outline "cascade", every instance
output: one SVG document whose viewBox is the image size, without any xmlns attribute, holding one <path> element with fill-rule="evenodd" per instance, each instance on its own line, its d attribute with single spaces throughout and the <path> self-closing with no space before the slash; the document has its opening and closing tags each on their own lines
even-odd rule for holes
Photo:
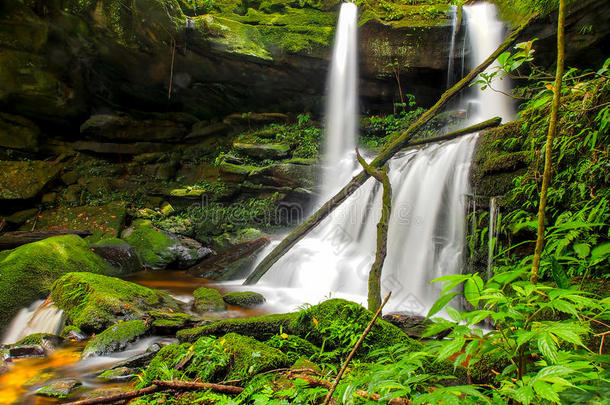
<svg viewBox="0 0 610 405">
<path fill-rule="evenodd" d="M 456 5 L 451 7 L 452 17 L 452 29 L 450 46 L 448 60 L 446 89 L 450 88 L 453 82 L 454 72 L 454 64 L 455 50 L 456 38 L 458 30 L 458 14 Z"/>
<path fill-rule="evenodd" d="M 21 309 L 13 319 L 9 325 L 2 340 L 3 344 L 15 343 L 31 334 L 38 333 L 60 334 L 64 321 L 64 316 L 63 311 L 57 308 L 50 299 L 44 300 L 40 300 L 35 302 L 29 307 Z"/>
<path fill-rule="evenodd" d="M 493 275 L 492 269 L 493 267 L 493 260 L 498 233 L 498 228 L 499 208 L 497 205 L 497 197 L 491 197 L 489 205 L 489 209 L 488 242 L 488 248 L 487 271 L 487 279 L 491 278 Z"/>
<path fill-rule="evenodd" d="M 469 171 L 477 135 L 471 135 L 451 141 L 397 154 L 389 163 L 389 174 L 393 187 L 392 213 L 389 221 L 388 250 L 382 274 L 382 296 L 391 290 L 393 294 L 385 310 L 425 314 L 439 295 L 440 285 L 429 281 L 443 275 L 456 274 L 462 271 L 466 229 L 466 213 L 467 195 L 471 194 L 469 187 Z M 276 263 L 262 278 L 256 288 L 261 289 L 271 301 L 281 302 L 283 308 L 288 310 L 305 302 L 315 303 L 330 295 L 345 298 L 366 304 L 368 273 L 375 257 L 376 239 L 376 226 L 381 213 L 381 187 L 374 179 L 370 179 Z M 358 171 L 359 167 L 332 168 L 330 164 L 335 161 L 353 161 L 353 153 L 350 148 L 355 144 L 355 122 L 353 92 L 344 102 L 347 111 L 336 111 L 334 95 L 329 95 L 327 138 L 336 137 L 340 139 L 327 139 L 323 190 L 329 190 L 328 185 L 340 177 L 341 185 L 334 184 L 334 191 Z M 471 63 L 476 66 L 502 42 L 503 25 L 495 18 L 495 7 L 484 4 L 465 8 L 473 57 Z M 470 103 L 479 105 L 476 114 L 471 115 L 468 125 L 500 114 L 505 120 L 512 118 L 512 109 L 508 98 L 489 89 L 483 92 L 477 89 Z M 329 89 L 339 89 L 347 95 L 347 79 L 352 80 L 352 70 L 341 75 L 331 73 Z M 336 51 L 340 43 L 352 43 L 341 36 L 342 28 L 338 27 L 334 58 L 349 54 L 348 50 Z M 353 124 L 332 124 L 337 117 L 354 120 Z M 493 26 L 494 34 L 482 35 L 473 33 Z M 351 130 L 336 133 L 330 125 Z M 340 26 L 344 21 L 345 3 L 341 9 Z M 266 249 L 259 257 L 264 257 L 277 243 Z M 352 17 L 356 18 L 355 6 L 350 5 Z M 324 201 L 328 194 L 322 195 Z"/>
</svg>

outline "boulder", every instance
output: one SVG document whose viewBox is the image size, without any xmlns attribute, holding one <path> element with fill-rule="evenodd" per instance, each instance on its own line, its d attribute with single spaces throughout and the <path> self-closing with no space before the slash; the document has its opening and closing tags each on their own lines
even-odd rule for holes
<svg viewBox="0 0 610 405">
<path fill-rule="evenodd" d="M 64 379 L 58 380 L 46 385 L 35 391 L 35 395 L 53 398 L 58 399 L 65 399 L 79 387 L 83 384 L 79 380 L 67 378 L 68 379 Z"/>
<path fill-rule="evenodd" d="M 41 345 L 37 344 L 27 344 L 23 345 L 10 345 L 7 350 L 7 359 L 14 359 L 34 357 L 42 357 L 46 356 L 46 351 Z"/>
<path fill-rule="evenodd" d="M 3 199 L 11 200 L 16 199 L 28 199 L 33 198 L 40 194 L 46 185 L 58 175 L 62 168 L 61 164 L 43 161 L 0 161 L 0 200 Z"/>
<path fill-rule="evenodd" d="M 78 342 L 84 341 L 87 337 L 77 326 L 73 325 L 66 325 L 62 330 L 60 334 L 60 336 L 64 338 L 65 339 Z"/>
<path fill-rule="evenodd" d="M 186 268 L 196 263 L 203 258 L 211 254 L 211 250 L 202 246 L 199 242 L 187 237 L 169 234 L 158 229 L 154 226 L 150 220 L 140 219 L 133 222 L 132 226 L 123 231 L 121 237 L 131 245 L 133 246 L 140 259 L 145 266 L 154 269 L 161 269 L 166 267 L 171 264 L 175 265 L 179 268 Z"/>
<path fill-rule="evenodd" d="M 286 158 L 290 152 L 290 146 L 286 144 L 276 143 L 250 143 L 234 142 L 233 148 L 245 155 L 253 158 L 262 160 L 269 159 L 279 159 Z"/>
<path fill-rule="evenodd" d="M 57 307 L 63 310 L 67 318 L 67 323 L 77 326 L 86 333 L 98 333 L 120 321 L 150 319 L 148 312 L 156 310 L 171 311 L 177 312 L 180 308 L 179 302 L 163 291 L 150 289 L 137 284 L 115 278 L 88 273 L 69 273 L 58 279 L 53 285 L 51 292 L 51 296 Z"/>
<path fill-rule="evenodd" d="M 151 311 L 147 313 L 152 319 L 151 325 L 157 334 L 166 335 L 170 335 L 181 329 L 191 327 L 198 321 L 191 315 L 186 313 L 165 311 L 159 310 L 161 311 Z"/>
<path fill-rule="evenodd" d="M 19 309 L 29 305 L 36 300 L 46 298 L 54 281 L 63 275 L 70 272 L 86 272 L 102 274 L 116 274 L 116 270 L 104 262 L 101 258 L 90 251 L 87 242 L 75 235 L 66 235 L 53 237 L 24 245 L 9 251 L 4 251 L 0 257 L 0 325 L 6 326 Z"/>
<path fill-rule="evenodd" d="M 138 272 L 143 270 L 143 266 L 133 247 L 123 240 L 115 238 L 110 238 L 108 239 L 104 239 L 90 245 L 92 251 L 99 256 L 116 269 L 119 270 L 121 275 L 126 275 Z"/>
<path fill-rule="evenodd" d="M 139 320 L 133 320 L 115 324 L 97 335 L 87 343 L 80 357 L 84 359 L 91 357 L 105 355 L 115 352 L 124 350 L 127 346 L 146 334 L 149 330 L 149 326 L 145 321 Z"/>
<path fill-rule="evenodd" d="M 131 379 L 137 375 L 137 369 L 134 369 L 126 367 L 116 367 L 105 371 L 96 377 L 99 380 L 106 383 L 111 382 L 118 382 L 125 381 Z"/>
<path fill-rule="evenodd" d="M 38 345 L 44 348 L 47 353 L 55 350 L 64 343 L 64 338 L 60 336 L 48 333 L 35 333 L 28 336 L 18 341 L 15 345 Z"/>
<path fill-rule="evenodd" d="M 249 308 L 264 304 L 266 300 L 263 295 L 255 292 L 249 291 L 245 291 L 241 292 L 231 292 L 226 294 L 222 297 L 225 302 L 230 305 L 241 306 L 239 307 Z"/>
<path fill-rule="evenodd" d="M 37 151 L 39 146 L 40 130 L 36 124 L 25 118 L 0 112 L 0 147 L 30 151 Z"/>
<path fill-rule="evenodd" d="M 432 321 L 423 316 L 410 314 L 411 313 L 402 313 L 392 313 L 384 315 L 382 319 L 398 327 L 409 336 L 415 339 L 421 339 L 426 330 L 429 325 L 433 324 Z M 434 336 L 438 338 L 442 338 L 449 334 L 449 329 L 443 333 Z"/>
<path fill-rule="evenodd" d="M 211 288 L 201 287 L 193 292 L 194 301 L 193 304 L 193 310 L 200 312 L 211 312 L 222 311 L 226 310 L 226 305 L 221 294 L 216 290 Z"/>
</svg>

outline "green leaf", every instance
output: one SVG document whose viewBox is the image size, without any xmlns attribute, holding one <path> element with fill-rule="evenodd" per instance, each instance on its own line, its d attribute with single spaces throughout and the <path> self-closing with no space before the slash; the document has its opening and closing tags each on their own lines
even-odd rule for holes
<svg viewBox="0 0 610 405">
<path fill-rule="evenodd" d="M 579 244 L 574 244 L 573 248 L 578 257 L 582 259 L 586 258 L 589 254 L 591 250 L 589 245 L 585 243 L 577 243 Z"/>
<path fill-rule="evenodd" d="M 551 385 L 543 381 L 538 380 L 534 382 L 533 387 L 537 395 L 546 400 L 556 403 L 560 401 L 559 397 Z"/>
<path fill-rule="evenodd" d="M 475 307 L 479 305 L 478 304 L 480 299 L 481 292 L 484 286 L 483 280 L 476 274 L 475 274 L 465 282 L 464 289 L 464 295 L 466 299 L 469 303 Z"/>
<path fill-rule="evenodd" d="M 427 318 L 429 318 L 443 309 L 453 298 L 459 294 L 458 292 L 455 292 L 447 294 L 441 296 L 433 305 L 429 311 L 427 315 Z"/>
<path fill-rule="evenodd" d="M 596 260 L 602 258 L 604 258 L 610 255 L 610 242 L 606 242 L 597 246 L 592 250 L 591 254 L 591 258 Z"/>
<path fill-rule="evenodd" d="M 565 271 L 561 265 L 556 261 L 555 257 L 551 256 L 551 270 L 552 276 L 554 280 L 560 288 L 565 289 L 569 287 L 569 280 L 567 275 Z"/>
<path fill-rule="evenodd" d="M 538 339 L 537 344 L 539 349 L 543 356 L 547 358 L 549 362 L 554 364 L 557 363 L 558 358 L 557 355 L 557 348 L 556 344 L 549 332 L 542 334 Z"/>
<path fill-rule="evenodd" d="M 440 349 L 437 354 L 437 360 L 443 360 L 460 351 L 465 343 L 465 338 L 461 337 L 451 340 L 447 341 Z"/>
</svg>

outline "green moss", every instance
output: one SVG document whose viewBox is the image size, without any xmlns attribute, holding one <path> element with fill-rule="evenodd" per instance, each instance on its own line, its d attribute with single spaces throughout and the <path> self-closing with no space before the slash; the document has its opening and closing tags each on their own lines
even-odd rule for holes
<svg viewBox="0 0 610 405">
<path fill-rule="evenodd" d="M 164 268 L 168 264 L 175 260 L 175 252 L 171 250 L 177 245 L 177 241 L 171 238 L 163 232 L 155 228 L 150 220 L 145 220 L 141 219 L 133 222 L 132 226 L 124 231 L 120 237 L 126 241 L 133 247 L 144 265 L 154 269 Z"/>
<path fill-rule="evenodd" d="M 36 242 L 24 245 L 2 254 L 3 258 L 0 262 L 0 325 L 7 325 L 14 314 L 21 308 L 30 304 L 38 299 L 45 298 L 48 294 L 54 281 L 66 273 L 84 271 L 102 274 L 114 272 L 102 259 L 90 251 L 86 241 L 77 236 L 71 235 L 52 237 Z"/>
<path fill-rule="evenodd" d="M 165 292 L 144 287 L 137 284 L 111 277 L 102 276 L 89 273 L 69 273 L 59 279 L 55 282 L 51 291 L 51 296 L 57 306 L 65 312 L 69 323 L 75 325 L 88 333 L 101 331 L 120 320 L 132 320 L 149 318 L 147 312 L 160 309 L 178 311 L 179 303 Z"/>
<path fill-rule="evenodd" d="M 289 313 L 287 314 L 275 314 L 246 318 L 227 319 L 205 326 L 178 331 L 176 336 L 180 341 L 193 342 L 203 336 L 220 336 L 231 332 L 253 337 L 260 340 L 265 340 L 275 335 L 288 330 L 290 324 L 293 322 L 297 315 L 296 313 Z"/>
<path fill-rule="evenodd" d="M 246 228 L 238 231 L 234 233 L 225 233 L 212 239 L 212 249 L 219 253 L 225 252 L 226 251 L 237 245 L 255 240 L 266 235 L 258 229 L 250 228 Z"/>
<path fill-rule="evenodd" d="M 194 310 L 201 312 L 209 312 L 222 311 L 226 310 L 226 305 L 221 295 L 217 290 L 210 288 L 201 287 L 193 292 L 194 300 Z"/>
<path fill-rule="evenodd" d="M 64 327 L 60 333 L 60 336 L 65 337 L 72 333 L 83 335 L 84 335 L 80 328 L 74 325 L 68 325 Z"/>
<path fill-rule="evenodd" d="M 57 346 L 63 342 L 63 338 L 59 336 L 53 334 L 47 333 L 36 333 L 27 336 L 14 344 L 17 345 L 40 345 L 44 347 L 53 347 Z"/>
<path fill-rule="evenodd" d="M 257 306 L 262 304 L 266 301 L 263 295 L 255 292 L 247 291 L 242 292 L 232 292 L 225 294 L 222 298 L 227 304 L 232 305 L 248 308 Z"/>
<path fill-rule="evenodd" d="M 309 359 L 322 352 L 321 349 L 314 345 L 310 342 L 298 336 L 283 333 L 274 336 L 265 342 L 269 346 L 276 348 L 280 350 L 287 355 L 291 362 L 294 363 L 299 359 L 304 357 Z"/>
<path fill-rule="evenodd" d="M 147 314 L 153 318 L 151 326 L 157 329 L 158 332 L 163 333 L 168 333 L 191 326 L 196 322 L 195 318 L 190 314 L 178 312 L 158 311 L 151 311 Z"/>
<path fill-rule="evenodd" d="M 218 340 L 223 345 L 225 352 L 231 356 L 232 362 L 226 379 L 240 379 L 249 378 L 258 373 L 270 370 L 289 366 L 291 363 L 288 357 L 283 353 L 277 349 L 269 346 L 250 337 L 244 336 L 234 333 L 229 333 Z"/>
<path fill-rule="evenodd" d="M 147 323 L 141 320 L 133 320 L 119 323 L 108 328 L 89 341 L 86 346 L 81 355 L 82 359 L 94 356 L 98 356 L 118 351 L 124 350 L 127 345 L 133 342 L 147 333 L 149 329 Z"/>
<path fill-rule="evenodd" d="M 0 199 L 27 199 L 32 198 L 39 194 L 47 183 L 57 176 L 63 165 L 40 161 L 0 161 Z M 0 87 L 0 98 L 3 90 Z"/>
</svg>

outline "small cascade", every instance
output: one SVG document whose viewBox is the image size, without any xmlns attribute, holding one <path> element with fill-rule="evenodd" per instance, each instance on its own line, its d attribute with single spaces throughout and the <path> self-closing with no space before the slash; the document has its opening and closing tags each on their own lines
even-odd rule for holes
<svg viewBox="0 0 610 405">
<path fill-rule="evenodd" d="M 44 300 L 38 300 L 29 307 L 21 309 L 13 319 L 9 325 L 2 340 L 2 344 L 7 344 L 14 343 L 34 333 L 43 333 L 60 334 L 64 321 L 64 316 L 63 311 L 57 308 L 50 299 Z"/>
<path fill-rule="evenodd" d="M 471 47 L 471 63 L 473 67 L 478 65 L 494 52 L 504 39 L 506 29 L 504 24 L 497 17 L 497 10 L 495 5 L 483 2 L 463 7 L 466 19 Z M 478 86 L 474 89 L 475 94 L 469 102 L 469 106 L 473 120 L 479 122 L 498 116 L 506 123 L 514 118 L 514 108 L 512 99 L 504 94 L 510 94 L 511 87 L 508 79 L 493 81 L 493 89 L 480 90 Z M 488 72 L 498 65 L 497 60 L 485 71 Z"/>
<path fill-rule="evenodd" d="M 454 75 L 454 66 L 455 50 L 456 38 L 458 30 L 458 12 L 456 6 L 451 6 L 452 14 L 452 29 L 450 46 L 448 59 L 447 74 L 446 89 L 450 88 L 452 84 Z"/>
<path fill-rule="evenodd" d="M 337 25 L 331 66 L 328 81 L 328 95 L 326 115 L 325 145 L 323 163 L 321 203 L 336 193 L 349 179 L 352 172 L 357 166 L 355 155 L 358 115 L 358 84 L 357 29 L 358 9 L 356 5 L 348 2 L 342 4 Z"/>
<path fill-rule="evenodd" d="M 497 197 L 491 197 L 489 207 L 489 211 L 488 240 L 488 249 L 487 272 L 487 279 L 491 278 L 493 275 L 493 261 L 495 253 L 495 248 L 497 240 L 498 234 L 498 230 L 499 208 L 497 205 Z"/>
</svg>

